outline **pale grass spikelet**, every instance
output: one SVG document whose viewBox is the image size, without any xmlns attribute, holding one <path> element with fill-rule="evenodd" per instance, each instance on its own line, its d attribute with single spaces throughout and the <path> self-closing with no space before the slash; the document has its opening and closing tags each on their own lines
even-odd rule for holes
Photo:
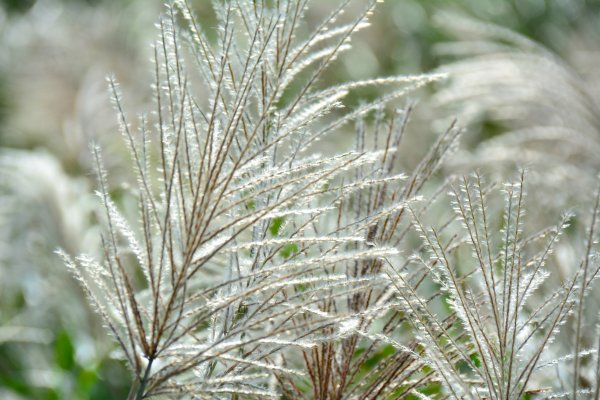
<svg viewBox="0 0 600 400">
<path fill-rule="evenodd" d="M 598 314 L 600 190 L 594 199 L 600 142 L 598 54 L 582 54 L 572 42 L 549 44 L 576 57 L 569 61 L 524 36 L 494 25 L 445 14 L 445 23 L 461 40 L 434 46 L 438 54 L 458 58 L 433 72 L 396 75 L 398 69 L 435 59 L 417 57 L 409 64 L 389 64 L 397 56 L 429 48 L 433 34 L 386 48 L 379 34 L 388 35 L 378 13 L 406 33 L 420 29 L 429 10 L 447 5 L 375 0 L 166 0 L 151 49 L 149 92 L 132 102 L 145 110 L 133 115 L 129 70 L 141 77 L 136 54 L 143 48 L 127 38 L 128 60 L 110 59 L 119 75 L 106 78 L 110 98 L 98 97 L 95 84 L 84 83 L 71 100 L 42 107 L 30 97 L 31 88 L 79 84 L 71 57 L 43 57 L 49 40 L 65 30 L 44 29 L 62 24 L 72 8 L 57 0 L 34 1 L 30 11 L 13 13 L 0 6 L 0 20 L 7 23 L 1 66 L 28 67 L 7 74 L 18 100 L 8 114 L 0 93 L 0 155 L 0 303 L 2 307 L 0 333 L 0 397 L 86 397 L 105 383 L 128 399 L 287 400 L 471 399 L 475 400 L 600 399 L 600 330 Z M 109 30 L 150 5 L 146 0 L 134 0 L 124 19 L 109 15 L 115 5 L 93 5 L 94 17 Z M 554 6 L 538 1 L 516 7 L 537 21 L 551 14 Z M 77 40 L 67 53 L 97 53 L 97 37 L 66 35 Z M 37 64 L 65 72 L 59 81 L 35 78 Z M 415 107 L 430 84 L 435 88 L 431 110 Z M 367 73 L 378 65 L 384 74 L 344 82 L 335 77 Z M 57 105 L 74 112 L 64 126 L 56 125 Z M 27 132 L 41 116 L 50 139 Z M 25 45 L 38 54 L 28 63 L 13 50 Z M 112 104 L 116 119 L 105 118 L 101 98 Z M 440 130 L 436 140 L 426 144 L 427 125 Z M 372 24 L 376 35 L 357 37 Z M 505 182 L 516 166 L 526 170 Z M 85 82 L 103 81 L 87 71 Z M 90 155 L 81 155 L 82 144 L 90 144 Z M 72 16 L 86 23 L 92 20 L 82 14 Z M 560 214 L 567 201 L 574 211 Z M 390 59 L 378 63 L 382 49 Z M 365 55 L 346 57 L 361 48 Z M 127 32 L 138 25 L 126 20 Z M 45 145 L 52 154 L 32 148 Z M 120 373 L 128 367 L 130 382 Z"/>
<path fill-rule="evenodd" d="M 391 111 L 397 100 L 427 84 L 448 79 L 447 73 L 382 77 L 321 87 L 320 77 L 342 52 L 351 50 L 350 37 L 365 26 L 376 2 L 369 0 L 361 13 L 349 22 L 337 23 L 349 1 L 342 2 L 307 38 L 299 38 L 299 25 L 308 2 L 302 0 L 263 2 L 212 2 L 218 22 L 216 41 L 208 39 L 186 1 L 167 4 L 154 48 L 154 112 L 140 118 L 137 127 L 128 121 L 115 78 L 108 79 L 121 133 L 130 152 L 137 188 L 132 193 L 139 214 L 132 218 L 111 190 L 99 147 L 92 148 L 99 182 L 98 196 L 104 209 L 104 259 L 60 253 L 120 346 L 135 379 L 128 398 L 296 398 L 300 399 L 455 398 L 519 400 L 526 394 L 539 393 L 546 369 L 573 362 L 572 397 L 593 392 L 577 382 L 591 374 L 581 368 L 598 350 L 582 350 L 583 304 L 599 272 L 594 250 L 598 201 L 593 210 L 585 256 L 575 273 L 558 280 L 553 274 L 553 252 L 573 216 L 565 213 L 556 225 L 533 233 L 528 230 L 524 171 L 513 184 L 486 184 L 478 172 L 469 177 L 439 177 L 445 159 L 456 150 L 460 130 L 453 121 L 411 171 L 401 171 L 399 166 L 413 105 Z M 355 149 L 327 156 L 316 153 L 315 143 L 332 133 L 355 126 Z M 552 358 L 548 350 L 572 315 L 576 324 L 573 354 Z M 348 111 L 343 106 L 354 90 L 370 87 L 383 88 L 385 93 Z M 428 213 L 435 214 L 446 191 L 452 213 L 431 228 Z M 591 388 L 600 392 L 599 378 Z M 433 385 L 439 393 L 425 394 Z M 190 25 L 180 28 L 180 18 Z"/>
<path fill-rule="evenodd" d="M 86 256 L 73 259 L 61 253 L 118 342 L 135 378 L 129 396 L 130 400 L 157 396 L 195 398 L 275 398 L 283 394 L 328 396 L 331 390 L 350 394 L 359 389 L 388 394 L 419 372 L 420 363 L 406 370 L 396 370 L 393 364 L 372 371 L 378 374 L 368 387 L 356 377 L 361 365 L 349 362 L 361 343 L 357 331 L 378 327 L 388 315 L 391 292 L 380 270 L 384 262 L 396 262 L 400 255 L 399 244 L 406 233 L 406 207 L 421 202 L 420 192 L 454 142 L 459 132 L 451 126 L 412 174 L 395 172 L 396 155 L 411 109 L 393 115 L 395 121 L 403 114 L 402 124 L 384 121 L 385 109 L 392 101 L 441 78 L 440 74 L 390 77 L 348 83 L 323 89 L 318 86 L 320 77 L 342 51 L 350 49 L 350 37 L 365 26 L 376 2 L 372 0 L 350 23 L 335 24 L 346 8 L 342 2 L 306 39 L 296 37 L 307 1 L 289 0 L 270 5 L 248 1 L 212 3 L 218 22 L 216 43 L 208 39 L 186 1 L 169 2 L 157 26 L 159 34 L 153 47 L 154 111 L 140 117 L 137 127 L 128 121 L 115 77 L 107 79 L 121 132 L 129 150 L 138 188 L 132 194 L 138 206 L 136 219 L 128 216 L 117 198 L 113 198 L 99 147 L 93 149 L 99 183 L 98 194 L 104 209 L 104 257 L 100 262 Z M 363 119 L 373 112 L 379 114 L 376 135 L 387 136 L 387 143 L 326 157 L 308 152 L 310 145 L 331 132 L 353 123 L 364 128 Z M 400 86 L 357 108 L 340 114 L 338 110 L 351 91 L 363 86 Z M 317 379 L 313 372 L 321 351 L 336 353 L 337 373 Z M 408 367 L 415 360 L 400 353 L 393 356 Z M 368 343 L 365 355 L 376 354 L 378 342 Z M 296 388 L 308 378 L 310 390 L 303 394 Z M 406 393 L 429 380 L 426 376 L 406 389 Z M 179 18 L 187 22 L 188 28 L 179 27 Z M 203 80 L 193 79 L 196 71 Z"/>
<path fill-rule="evenodd" d="M 575 51 L 568 45 L 563 50 L 563 57 L 547 47 L 521 34 L 488 22 L 478 21 L 461 15 L 445 13 L 438 17 L 439 24 L 456 40 L 434 46 L 437 54 L 452 57 L 451 61 L 439 68 L 439 72 L 448 74 L 449 78 L 434 96 L 435 106 L 447 108 L 453 118 L 457 113 L 463 122 L 473 126 L 473 138 L 486 121 L 498 126 L 497 132 L 484 139 L 481 133 L 475 150 L 453 160 L 454 168 L 482 168 L 495 175 L 502 175 L 516 166 L 530 165 L 535 172 L 530 174 L 529 181 L 554 196 L 542 196 L 537 200 L 546 208 L 560 211 L 572 194 L 584 192 L 595 186 L 598 169 L 597 152 L 600 127 L 599 100 L 597 86 L 598 74 L 592 66 L 598 63 L 598 53 L 596 48 L 579 49 Z M 574 54 L 590 54 L 588 62 L 582 64 Z M 534 218 L 544 218 L 542 212 Z M 583 37 L 588 32 L 579 32 Z"/>
<path fill-rule="evenodd" d="M 578 360 L 592 353 L 575 350 L 577 356 L 565 357 L 548 362 L 540 363 L 543 354 L 552 354 L 549 348 L 575 306 L 582 310 L 582 298 L 587 282 L 582 289 L 575 284 L 579 281 L 590 282 L 586 275 L 586 263 L 582 262 L 574 274 L 548 292 L 546 280 L 551 276 L 547 264 L 561 234 L 567 227 L 570 215 L 566 213 L 556 226 L 529 236 L 524 236 L 524 172 L 518 181 L 504 186 L 504 209 L 502 227 L 499 231 L 491 224 L 490 201 L 478 173 L 471 179 L 463 178 L 461 184 L 450 191 L 452 208 L 467 240 L 460 240 L 457 235 L 446 238 L 435 230 L 424 227 L 417 213 L 411 212 L 415 226 L 425 244 L 428 257 L 412 257 L 415 262 L 428 264 L 432 280 L 441 286 L 441 293 L 448 296 L 449 316 L 435 315 L 428 299 L 419 297 L 416 292 L 408 290 L 404 277 L 398 273 L 389 275 L 392 281 L 401 281 L 403 285 L 397 287 L 397 298 L 404 300 L 400 303 L 412 316 L 411 321 L 419 333 L 417 337 L 424 349 L 423 360 L 433 367 L 447 383 L 446 391 L 454 398 L 463 396 L 477 398 L 483 395 L 492 398 L 521 399 L 524 393 L 537 393 L 530 385 L 543 367 L 556 365 L 568 359 Z M 442 322 L 455 317 L 461 328 L 458 332 L 444 328 Z M 572 396 L 583 392 L 574 385 Z M 592 220 L 590 231 L 593 237 L 594 224 Z M 588 244 L 586 260 L 592 245 Z M 595 210 L 591 219 L 597 219 Z M 459 251 L 466 246 L 468 251 Z M 598 209 L 597 201 L 594 210 Z"/>
</svg>

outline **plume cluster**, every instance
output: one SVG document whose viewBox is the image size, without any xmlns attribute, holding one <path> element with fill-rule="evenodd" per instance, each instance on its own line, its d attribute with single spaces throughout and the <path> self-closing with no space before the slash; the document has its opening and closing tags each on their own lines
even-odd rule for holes
<svg viewBox="0 0 600 400">
<path fill-rule="evenodd" d="M 216 39 L 206 34 L 186 1 L 170 2 L 158 24 L 159 36 L 153 47 L 154 109 L 136 119 L 127 116 L 116 79 L 108 80 L 124 141 L 129 149 L 137 183 L 131 193 L 135 200 L 135 213 L 130 213 L 110 187 L 99 146 L 92 149 L 99 183 L 98 197 L 103 209 L 102 256 L 61 254 L 116 342 L 135 379 L 128 398 L 240 398 L 334 399 L 469 398 L 518 399 L 542 389 L 538 386 L 548 375 L 538 371 L 561 326 L 575 313 L 576 339 L 580 336 L 584 296 L 598 272 L 593 256 L 597 204 L 595 205 L 582 263 L 563 279 L 551 279 L 551 255 L 570 218 L 567 214 L 555 226 L 537 233 L 525 231 L 524 177 L 503 187 L 504 200 L 498 199 L 495 185 L 484 185 L 478 173 L 472 178 L 443 177 L 439 170 L 446 157 L 455 149 L 460 130 L 452 122 L 412 171 L 399 171 L 398 163 L 413 105 L 397 108 L 398 99 L 446 75 L 436 74 L 385 77 L 322 87 L 321 76 L 349 46 L 353 34 L 366 27 L 377 1 L 365 1 L 361 12 L 349 19 L 344 15 L 350 1 L 342 1 L 308 34 L 302 34 L 307 0 L 212 2 L 218 25 Z M 354 144 L 343 153 L 320 155 L 320 143 L 333 133 L 347 134 L 354 127 Z M 384 94 L 346 111 L 344 100 L 357 88 L 380 86 Z M 578 388 L 581 371 L 580 355 L 588 354 L 577 339 L 573 353 L 574 394 L 598 389 L 598 380 L 588 388 Z M 427 220 L 443 220 L 431 229 Z"/>
</svg>

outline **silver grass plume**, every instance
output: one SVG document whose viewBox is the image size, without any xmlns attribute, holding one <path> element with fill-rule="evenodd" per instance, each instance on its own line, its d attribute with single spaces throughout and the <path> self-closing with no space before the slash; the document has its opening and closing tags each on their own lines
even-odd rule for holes
<svg viewBox="0 0 600 400">
<path fill-rule="evenodd" d="M 410 175 L 397 175 L 398 149 L 402 148 L 412 109 L 410 105 L 387 122 L 381 109 L 377 109 L 371 132 L 361 118 L 356 123 L 356 150 L 362 153 L 370 148 L 384 148 L 376 164 L 358 167 L 349 178 L 359 183 L 364 190 L 355 191 L 352 197 L 344 197 L 337 201 L 337 217 L 334 223 L 335 232 L 342 232 L 349 227 L 363 232 L 366 247 L 372 251 L 380 247 L 392 248 L 394 252 L 377 254 L 359 259 L 355 257 L 324 266 L 328 277 L 342 270 L 347 277 L 346 284 L 318 302 L 319 312 L 332 316 L 336 323 L 320 327 L 310 320 L 303 319 L 313 329 L 321 329 L 324 340 L 312 349 L 302 349 L 301 357 L 287 357 L 288 363 L 293 363 L 294 358 L 304 360 L 305 376 L 280 377 L 286 398 L 313 399 L 351 399 L 401 398 L 420 392 L 434 381 L 434 374 L 423 372 L 424 362 L 413 354 L 417 343 L 413 340 L 404 341 L 403 337 L 393 334 L 407 324 L 406 316 L 394 310 L 393 287 L 386 277 L 386 263 L 391 262 L 403 269 L 403 253 L 412 253 L 411 244 L 408 238 L 411 226 L 407 207 L 415 207 L 424 213 L 432 203 L 419 201 L 425 185 L 438 169 L 446 155 L 454 149 L 459 131 L 452 125 L 439 138 Z M 418 286 L 427 272 L 423 269 L 413 269 L 411 284 Z M 397 338 L 398 346 L 390 345 L 386 338 Z M 357 252 L 360 248 L 355 244 L 349 244 L 348 249 Z M 311 389 L 302 391 L 307 386 Z"/>
<path fill-rule="evenodd" d="M 589 188 L 595 187 L 598 168 L 597 154 L 599 149 L 600 123 L 597 64 L 599 59 L 597 48 L 588 48 L 589 65 L 577 63 L 567 55 L 562 57 L 537 42 L 503 27 L 453 14 L 440 14 L 440 25 L 458 40 L 439 44 L 434 48 L 438 55 L 452 59 L 438 71 L 449 75 L 447 82 L 434 96 L 435 109 L 446 108 L 451 116 L 459 115 L 462 123 L 475 126 L 491 121 L 492 130 L 482 133 L 490 137 L 481 136 L 475 150 L 455 159 L 454 168 L 463 168 L 468 171 L 475 167 L 489 168 L 493 171 L 507 171 L 525 165 L 530 166 L 529 181 L 555 195 L 538 199 L 556 210 L 562 209 L 566 201 L 572 199 L 574 193 L 589 192 Z"/>
<path fill-rule="evenodd" d="M 489 119 L 501 127 L 497 135 L 481 142 L 472 154 L 454 158 L 464 167 L 471 168 L 475 165 L 500 169 L 501 165 L 530 164 L 532 172 L 530 180 L 545 193 L 552 192 L 553 196 L 535 196 L 542 206 L 533 211 L 535 220 L 543 220 L 549 209 L 563 208 L 566 202 L 581 201 L 581 193 L 590 193 L 597 184 L 598 163 L 597 156 L 600 123 L 597 68 L 591 66 L 598 63 L 597 48 L 588 48 L 587 65 L 567 56 L 561 57 L 542 45 L 502 27 L 454 15 L 444 19 L 443 25 L 460 40 L 439 45 L 437 49 L 440 54 L 458 57 L 456 61 L 440 68 L 440 72 L 449 73 L 448 85 L 435 95 L 436 104 L 452 107 L 452 114 L 458 112 L 469 121 Z M 573 330 L 574 345 L 570 356 L 559 357 L 561 369 L 567 360 L 572 361 L 572 372 L 562 390 L 576 400 L 581 384 L 598 399 L 600 383 L 599 366 L 590 366 L 591 353 L 582 347 L 584 343 L 597 342 L 597 335 L 583 328 L 592 317 L 587 311 L 598 306 L 585 296 L 593 289 L 588 274 L 594 274 L 597 257 L 595 247 L 597 234 L 594 229 L 596 214 L 593 210 L 590 231 L 580 247 L 586 249 L 582 262 L 583 269 L 578 286 L 578 299 Z"/>
<path fill-rule="evenodd" d="M 526 393 L 551 392 L 549 388 L 537 386 L 543 381 L 538 365 L 543 357 L 552 356 L 551 344 L 571 313 L 582 306 L 582 295 L 599 272 L 583 261 L 564 282 L 550 283 L 548 262 L 558 240 L 569 224 L 570 216 L 565 214 L 556 226 L 526 236 L 524 178 L 523 172 L 518 182 L 504 186 L 504 203 L 503 220 L 498 227 L 499 212 L 491 209 L 494 191 L 486 187 L 478 173 L 451 185 L 450 195 L 455 215 L 454 224 L 459 224 L 461 233 L 446 233 L 448 224 L 437 228 L 426 227 L 421 216 L 411 209 L 414 225 L 424 244 L 424 250 L 413 258 L 413 263 L 425 266 L 430 272 L 429 278 L 442 289 L 435 297 L 441 296 L 442 304 L 435 304 L 429 294 L 421 294 L 406 284 L 405 274 L 393 267 L 389 269 L 389 277 L 396 287 L 397 306 L 408 314 L 421 348 L 422 360 L 437 372 L 447 394 L 452 398 L 521 399 Z M 592 237 L 598 206 L 596 202 L 590 229 Z M 585 260 L 589 259 L 592 244 L 590 240 Z"/>
<path fill-rule="evenodd" d="M 344 1 L 304 39 L 296 37 L 308 0 L 277 1 L 272 6 L 243 0 L 232 2 L 212 2 L 218 23 L 216 43 L 208 39 L 186 1 L 170 2 L 158 24 L 159 37 L 154 46 L 154 110 L 133 124 L 125 113 L 116 79 L 108 79 L 124 140 L 129 148 L 136 177 L 137 219 L 126 215 L 108 185 L 100 148 L 92 148 L 99 179 L 98 197 L 104 209 L 103 259 L 61 254 L 117 342 L 136 379 L 128 398 L 139 399 L 157 396 L 184 398 L 278 398 L 282 391 L 292 390 L 299 377 L 312 374 L 310 358 L 303 367 L 285 362 L 290 353 L 317 351 L 330 342 L 337 352 L 356 349 L 359 332 L 384 315 L 390 292 L 379 271 L 382 260 L 397 257 L 400 221 L 459 134 L 452 125 L 410 177 L 394 172 L 394 160 L 410 110 L 403 110 L 387 126 L 387 140 L 370 149 L 362 145 L 351 151 L 330 157 L 314 155 L 314 144 L 326 135 L 384 109 L 389 103 L 428 83 L 442 78 L 439 74 L 366 80 L 323 89 L 318 86 L 320 77 L 342 51 L 348 50 L 351 36 L 364 26 L 377 1 L 367 1 L 363 11 L 348 23 L 336 23 L 350 1 Z M 343 100 L 355 87 L 389 86 L 387 93 L 350 111 L 338 112 Z M 377 382 L 369 389 L 372 397 L 420 372 L 419 364 Z M 364 384 L 348 378 L 342 390 L 363 390 Z M 319 390 L 327 395 L 339 378 L 326 379 Z"/>
</svg>

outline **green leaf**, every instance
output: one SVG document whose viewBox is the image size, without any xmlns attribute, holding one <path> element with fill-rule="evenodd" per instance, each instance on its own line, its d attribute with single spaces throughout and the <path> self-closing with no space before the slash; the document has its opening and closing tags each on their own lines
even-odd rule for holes
<svg viewBox="0 0 600 400">
<path fill-rule="evenodd" d="M 89 398 L 92 390 L 98 379 L 97 371 L 93 369 L 84 369 L 79 372 L 76 382 L 77 386 L 77 393 L 83 398 Z"/>
<path fill-rule="evenodd" d="M 274 217 L 272 221 L 269 228 L 271 235 L 275 237 L 279 236 L 281 228 L 284 222 L 284 218 L 282 217 Z"/>
<path fill-rule="evenodd" d="M 388 357 L 396 353 L 395 347 L 391 345 L 385 345 L 380 349 L 371 357 L 366 360 L 363 365 L 363 368 L 370 370 L 376 366 L 379 362 Z"/>
<path fill-rule="evenodd" d="M 246 206 L 248 210 L 250 210 L 254 211 L 256 208 L 256 204 L 255 200 L 249 200 L 246 202 Z"/>
<path fill-rule="evenodd" d="M 235 314 L 234 321 L 235 322 L 236 322 L 242 319 L 247 315 L 248 311 L 249 310 L 247 305 L 243 304 L 240 304 Z"/>
<path fill-rule="evenodd" d="M 294 286 L 297 292 L 303 292 L 307 290 L 307 285 L 303 284 L 298 284 Z"/>
<path fill-rule="evenodd" d="M 57 336 L 54 345 L 54 354 L 55 360 L 57 365 L 64 370 L 71 370 L 75 364 L 75 360 L 74 356 L 75 352 L 71 337 L 67 331 L 63 330 Z"/>
<path fill-rule="evenodd" d="M 38 398 L 41 400 L 58 400 L 61 398 L 59 394 L 56 389 L 50 388 L 46 389 L 44 389 Z"/>
<path fill-rule="evenodd" d="M 280 256 L 284 258 L 288 258 L 299 251 L 298 245 L 294 243 L 290 243 L 283 246 L 283 247 L 279 254 L 280 254 Z"/>
</svg>

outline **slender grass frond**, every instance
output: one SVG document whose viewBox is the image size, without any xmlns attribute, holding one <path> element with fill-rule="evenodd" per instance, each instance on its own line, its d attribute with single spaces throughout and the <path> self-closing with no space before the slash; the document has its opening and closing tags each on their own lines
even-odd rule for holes
<svg viewBox="0 0 600 400">
<path fill-rule="evenodd" d="M 403 273 L 392 267 L 389 276 L 392 282 L 397 282 L 397 298 L 401 300 L 402 309 L 409 314 L 423 352 L 421 359 L 435 370 L 444 383 L 447 391 L 453 398 L 476 398 L 519 399 L 531 389 L 529 384 L 538 368 L 540 358 L 577 304 L 581 302 L 577 283 L 585 275 L 586 268 L 583 262 L 576 273 L 545 298 L 539 294 L 549 275 L 545 267 L 558 238 L 568 225 L 568 215 L 555 227 L 527 238 L 523 233 L 525 208 L 524 204 L 523 173 L 518 183 L 504 185 L 505 207 L 500 230 L 491 223 L 490 202 L 486 197 L 481 177 L 477 173 L 473 179 L 464 178 L 458 187 L 453 187 L 450 193 L 453 207 L 466 238 L 459 246 L 450 247 L 435 229 L 426 228 L 415 210 L 410 210 L 414 225 L 425 243 L 426 256 L 414 259 L 426 265 L 434 282 L 439 284 L 448 308 L 446 312 L 457 319 L 457 323 L 445 328 L 434 306 L 407 285 Z M 453 235 L 449 244 L 457 239 Z"/>
<path fill-rule="evenodd" d="M 111 191 L 99 148 L 93 150 L 99 181 L 98 195 L 104 208 L 104 260 L 61 254 L 119 344 L 136 378 L 129 399 L 178 394 L 192 398 L 247 398 L 278 397 L 282 392 L 297 391 L 303 376 L 308 376 L 319 398 L 336 398 L 333 394 L 364 392 L 363 398 L 388 394 L 415 376 L 420 385 L 430 378 L 400 352 L 396 357 L 401 364 L 372 370 L 366 387 L 362 365 L 384 348 L 371 342 L 357 361 L 355 355 L 361 345 L 356 329 L 364 330 L 387 318 L 389 288 L 379 272 L 382 258 L 398 257 L 399 249 L 392 244 L 409 205 L 416 202 L 422 186 L 437 169 L 444 154 L 451 150 L 459 131 L 451 127 L 411 177 L 395 172 L 394 161 L 410 110 L 406 110 L 401 124 L 383 122 L 384 108 L 396 99 L 442 77 L 438 74 L 372 79 L 321 89 L 318 79 L 342 51 L 349 49 L 350 36 L 364 27 L 376 2 L 371 0 L 351 23 L 334 23 L 345 9 L 342 4 L 306 39 L 295 37 L 307 2 L 289 0 L 271 5 L 247 1 L 213 2 L 218 22 L 216 43 L 208 39 L 186 1 L 169 2 L 157 26 L 159 34 L 154 46 L 154 112 L 140 117 L 137 128 L 128 120 L 115 77 L 108 80 L 122 135 L 128 147 L 136 177 L 137 220 L 126 215 Z M 379 131 L 388 126 L 386 146 L 363 147 L 327 158 L 307 152 L 311 143 L 349 123 L 361 125 L 364 117 L 376 110 Z M 367 86 L 397 86 L 381 97 L 346 113 L 332 115 L 352 90 Z M 323 376 L 320 354 L 326 350 L 329 363 L 340 363 Z M 306 363 L 288 365 L 287 360 L 299 352 Z"/>
</svg>

